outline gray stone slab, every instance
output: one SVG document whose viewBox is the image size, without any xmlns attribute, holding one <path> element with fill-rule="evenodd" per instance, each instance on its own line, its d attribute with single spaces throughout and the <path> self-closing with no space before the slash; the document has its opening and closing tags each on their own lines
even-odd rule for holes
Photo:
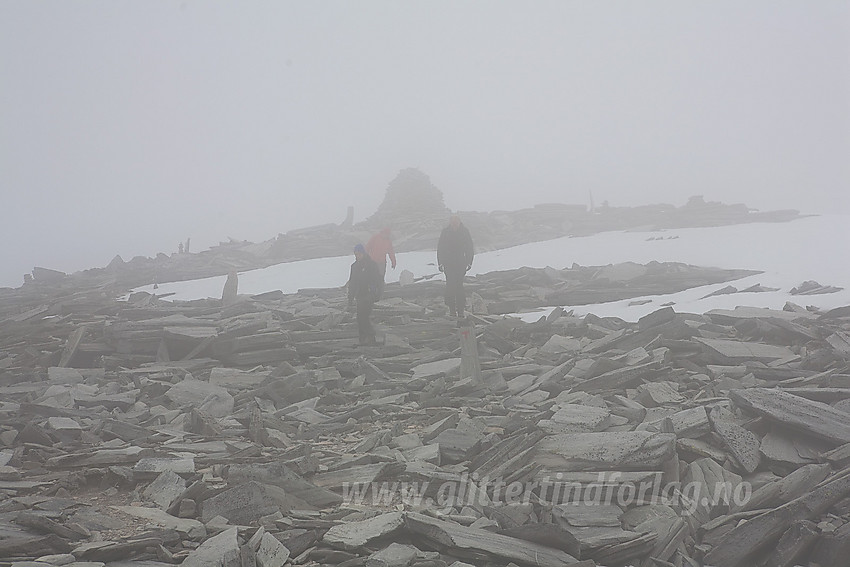
<svg viewBox="0 0 850 567">
<path fill-rule="evenodd" d="M 54 367 L 48 367 L 48 380 L 53 383 L 68 384 L 78 384 L 84 382 L 85 378 L 80 371 L 74 368 Z"/>
<path fill-rule="evenodd" d="M 257 387 L 269 378 L 270 372 L 249 372 L 231 368 L 218 367 L 211 370 L 209 379 L 209 383 L 215 386 L 232 389 L 251 389 Z"/>
<path fill-rule="evenodd" d="M 140 459 L 132 470 L 137 473 L 160 473 L 168 471 L 180 474 L 189 474 L 195 472 L 194 457 L 189 456 L 187 457 L 161 458 L 152 457 Z"/>
<path fill-rule="evenodd" d="M 307 481 L 283 463 L 277 462 L 273 463 L 237 464 L 228 466 L 227 477 L 228 481 L 237 484 L 252 480 L 265 484 L 279 487 L 285 490 L 287 494 L 292 495 L 317 508 L 325 508 L 335 506 L 342 503 L 342 497 L 338 494 Z"/>
<path fill-rule="evenodd" d="M 620 527 L 623 511 L 620 507 L 610 504 L 597 504 L 593 503 L 587 504 L 582 503 L 577 505 L 573 504 L 566 504 L 558 505 L 553 507 L 553 513 L 569 525 L 575 527 L 589 527 L 593 526 L 602 527 Z"/>
<path fill-rule="evenodd" d="M 787 435 L 775 430 L 771 430 L 761 439 L 760 452 L 764 457 L 776 462 L 797 467 L 818 461 L 820 454 L 819 447 L 810 447 L 811 441 L 818 445 L 822 445 L 827 443 L 809 438 L 801 440 L 794 440 L 795 435 Z"/>
<path fill-rule="evenodd" d="M 736 424 L 730 411 L 720 407 L 714 407 L 709 414 L 709 421 L 714 431 L 720 436 L 726 449 L 731 453 L 746 472 L 751 473 L 755 471 L 761 461 L 760 444 L 760 439 L 753 433 Z"/>
<path fill-rule="evenodd" d="M 260 567 L 283 567 L 286 563 L 290 556 L 290 552 L 282 543 L 269 533 L 265 533 L 262 537 L 256 553 L 257 560 Z"/>
<path fill-rule="evenodd" d="M 442 457 L 448 462 L 460 462 L 468 459 L 475 455 L 480 449 L 482 436 L 473 432 L 469 432 L 463 431 L 457 428 L 442 431 L 432 442 L 439 445 Z"/>
<path fill-rule="evenodd" d="M 658 382 L 651 382 L 639 385 L 637 388 L 637 400 L 643 405 L 647 407 L 656 407 L 670 405 L 680 404 L 685 401 L 685 397 L 678 393 L 675 383 L 664 381 Z"/>
<path fill-rule="evenodd" d="M 780 423 L 789 428 L 811 434 L 819 438 L 841 444 L 850 442 L 850 422 L 847 418 L 847 414 L 823 403 L 813 401 L 775 389 L 750 388 L 730 391 L 729 396 L 735 404 Z"/>
<path fill-rule="evenodd" d="M 204 410 L 214 417 L 223 417 L 232 413 L 234 405 L 233 396 L 223 387 L 214 385 L 204 381 L 185 379 L 168 389 L 165 394 L 172 401 L 179 406 L 189 406 Z"/>
<path fill-rule="evenodd" d="M 248 525 L 264 516 L 280 511 L 280 505 L 285 502 L 285 494 L 282 489 L 252 481 L 236 486 L 203 501 L 201 509 L 201 521 L 207 522 L 216 516 L 222 516 L 233 524 Z"/>
<path fill-rule="evenodd" d="M 704 345 L 706 352 L 718 358 L 720 363 L 757 362 L 769 363 L 778 360 L 791 360 L 797 357 L 795 353 L 786 347 L 750 342 L 720 339 L 696 338 L 694 340 Z"/>
<path fill-rule="evenodd" d="M 153 508 L 133 506 L 114 506 L 111 508 L 132 516 L 144 519 L 157 526 L 167 529 L 173 529 L 181 533 L 187 534 L 190 539 L 198 539 L 206 536 L 206 530 L 204 525 L 199 521 L 194 519 L 178 518 L 167 513 L 163 510 L 157 508 Z"/>
<path fill-rule="evenodd" d="M 416 547 L 409 545 L 405 545 L 394 542 L 387 547 L 372 554 L 366 558 L 365 567 L 405 567 L 411 564 L 420 552 Z"/>
<path fill-rule="evenodd" d="M 650 313 L 642 317 L 638 321 L 638 326 L 639 330 L 643 331 L 655 326 L 657 326 L 671 321 L 675 319 L 675 312 L 672 307 L 667 306 Z"/>
<path fill-rule="evenodd" d="M 551 336 L 549 340 L 540 348 L 541 352 L 552 354 L 558 354 L 570 352 L 572 353 L 579 352 L 582 347 L 581 340 L 556 334 Z"/>
<path fill-rule="evenodd" d="M 236 563 L 239 557 L 239 547 L 236 526 L 225 530 L 219 534 L 213 537 L 208 539 L 188 555 L 181 564 L 182 567 L 225 567 Z"/>
<path fill-rule="evenodd" d="M 372 541 L 378 538 L 390 535 L 404 525 L 404 515 L 400 512 L 389 512 L 364 520 L 345 523 L 331 527 L 326 533 L 323 538 L 324 543 L 340 549 L 355 551 Z"/>
<path fill-rule="evenodd" d="M 172 502 L 186 490 L 186 481 L 173 471 L 169 470 L 162 473 L 142 491 L 142 496 L 155 504 L 163 510 L 167 509 Z"/>
<path fill-rule="evenodd" d="M 778 319 L 788 321 L 800 319 L 814 319 L 818 315 L 805 311 L 788 311 L 754 307 L 743 307 L 739 306 L 733 310 L 717 309 L 706 312 L 706 315 L 710 316 L 714 319 L 724 318 L 730 322 L 734 322 L 735 320 L 761 318 L 768 319 Z"/>
<path fill-rule="evenodd" d="M 754 564 L 754 556 L 775 544 L 778 538 L 796 521 L 814 519 L 824 513 L 835 503 L 850 493 L 850 475 L 844 474 L 820 485 L 808 493 L 777 508 L 773 509 L 747 521 L 737 524 L 705 557 L 705 564 L 732 567 L 741 567 Z"/>
<path fill-rule="evenodd" d="M 485 530 L 467 527 L 452 522 L 442 521 L 420 514 L 408 513 L 405 521 L 408 530 L 448 548 L 448 553 L 479 554 L 484 553 L 496 557 L 501 562 L 513 562 L 523 565 L 534 565 L 540 567 L 562 567 L 578 561 L 564 551 L 508 536 L 493 533 Z"/>
<path fill-rule="evenodd" d="M 659 470 L 664 462 L 670 459 L 675 451 L 676 434 L 635 431 L 633 432 L 605 432 L 550 435 L 541 440 L 534 449 L 533 454 L 538 463 L 551 470 L 571 471 L 590 470 Z"/>
<path fill-rule="evenodd" d="M 451 374 L 459 371 L 461 363 L 461 358 L 450 358 L 433 362 L 418 365 L 412 368 L 413 374 L 412 379 L 425 378 L 442 374 Z"/>
<path fill-rule="evenodd" d="M 541 420 L 537 425 L 545 431 L 552 433 L 581 433 L 602 431 L 610 425 L 611 412 L 604 408 L 574 404 L 562 404 L 549 420 Z"/>
<path fill-rule="evenodd" d="M 82 429 L 79 423 L 74 419 L 66 417 L 50 417 L 47 422 L 48 428 L 58 432 L 75 432 L 79 433 Z"/>
</svg>

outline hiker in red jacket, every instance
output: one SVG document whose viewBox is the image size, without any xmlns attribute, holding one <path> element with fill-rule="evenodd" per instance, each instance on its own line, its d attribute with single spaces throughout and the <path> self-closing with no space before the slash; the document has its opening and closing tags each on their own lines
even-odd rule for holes
<svg viewBox="0 0 850 567">
<path fill-rule="evenodd" d="M 366 250 L 370 257 L 374 260 L 378 267 L 380 275 L 379 298 L 383 294 L 385 282 L 385 276 L 387 268 L 387 256 L 389 256 L 392 269 L 396 269 L 396 258 L 391 239 L 391 232 L 389 228 L 383 228 L 381 231 L 371 237 L 366 246 Z"/>
</svg>

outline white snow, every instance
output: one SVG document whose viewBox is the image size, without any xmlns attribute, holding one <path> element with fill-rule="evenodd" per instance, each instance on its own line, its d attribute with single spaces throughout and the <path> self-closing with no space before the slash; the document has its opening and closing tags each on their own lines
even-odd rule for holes
<svg viewBox="0 0 850 567">
<path fill-rule="evenodd" d="M 681 229 L 645 232 L 607 232 L 585 237 L 564 238 L 476 254 L 471 275 L 526 266 L 566 268 L 574 264 L 593 266 L 624 262 L 681 262 L 701 266 L 760 270 L 765 273 L 734 281 L 697 288 L 674 294 L 645 297 L 653 301 L 643 305 L 627 305 L 638 298 L 601 304 L 570 307 L 579 315 L 591 312 L 600 316 L 616 316 L 631 321 L 657 309 L 664 303 L 675 302 L 674 309 L 680 312 L 703 313 L 712 309 L 731 309 L 737 306 L 769 307 L 780 310 L 787 301 L 826 309 L 850 304 L 850 264 L 847 253 L 850 242 L 850 215 L 824 215 L 783 223 L 758 223 L 720 227 Z M 279 289 L 286 293 L 294 293 L 300 289 L 335 287 L 345 285 L 353 255 L 286 263 L 239 274 L 239 294 L 256 294 Z M 220 296 L 226 276 L 163 284 L 156 291 L 150 285 L 137 289 L 160 295 L 171 293 L 170 300 L 186 300 Z M 388 268 L 387 282 L 397 281 L 400 271 L 407 268 L 416 276 L 443 277 L 436 269 L 434 250 L 397 254 L 398 266 L 394 271 Z M 793 296 L 788 291 L 806 280 L 817 280 L 820 284 L 844 287 L 843 291 L 823 295 Z M 756 284 L 780 289 L 774 292 L 732 294 L 700 299 L 706 295 L 728 285 L 743 289 Z M 526 319 L 537 319 L 543 312 L 522 315 Z"/>
</svg>

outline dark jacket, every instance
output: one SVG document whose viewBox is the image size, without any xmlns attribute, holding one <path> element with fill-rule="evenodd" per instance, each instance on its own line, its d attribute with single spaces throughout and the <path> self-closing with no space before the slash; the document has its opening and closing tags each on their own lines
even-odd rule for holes
<svg viewBox="0 0 850 567">
<path fill-rule="evenodd" d="M 461 270 L 466 271 L 467 266 L 471 266 L 474 256 L 473 243 L 468 229 L 461 223 L 456 230 L 448 226 L 442 230 L 438 243 L 437 252 L 437 259 L 438 265 L 443 266 L 446 271 L 457 271 Z"/>
<path fill-rule="evenodd" d="M 348 283 L 348 297 L 350 301 L 355 299 L 360 300 L 367 299 L 371 301 L 376 301 L 378 297 L 379 289 L 381 278 L 377 265 L 368 255 L 364 255 L 360 259 L 352 263 L 350 275 Z"/>
</svg>

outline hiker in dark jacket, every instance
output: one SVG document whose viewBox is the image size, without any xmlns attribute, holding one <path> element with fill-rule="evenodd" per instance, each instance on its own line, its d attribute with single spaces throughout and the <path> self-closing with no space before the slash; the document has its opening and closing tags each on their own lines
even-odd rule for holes
<svg viewBox="0 0 850 567">
<path fill-rule="evenodd" d="M 360 345 L 372 345 L 377 344 L 375 332 L 370 320 L 373 304 L 378 298 L 380 275 L 377 264 L 370 257 L 361 243 L 354 247 L 355 261 L 351 266 L 350 276 L 347 284 L 348 288 L 348 302 L 350 307 L 356 306 L 356 318 L 358 326 L 359 339 Z"/>
<path fill-rule="evenodd" d="M 473 244 L 469 231 L 462 223 L 458 215 L 451 215 L 449 226 L 442 230 L 438 243 L 437 252 L 438 269 L 445 274 L 446 281 L 445 300 L 451 316 L 463 317 L 465 308 L 465 293 L 463 287 L 463 279 L 466 273 L 471 267 L 474 255 Z"/>
</svg>

